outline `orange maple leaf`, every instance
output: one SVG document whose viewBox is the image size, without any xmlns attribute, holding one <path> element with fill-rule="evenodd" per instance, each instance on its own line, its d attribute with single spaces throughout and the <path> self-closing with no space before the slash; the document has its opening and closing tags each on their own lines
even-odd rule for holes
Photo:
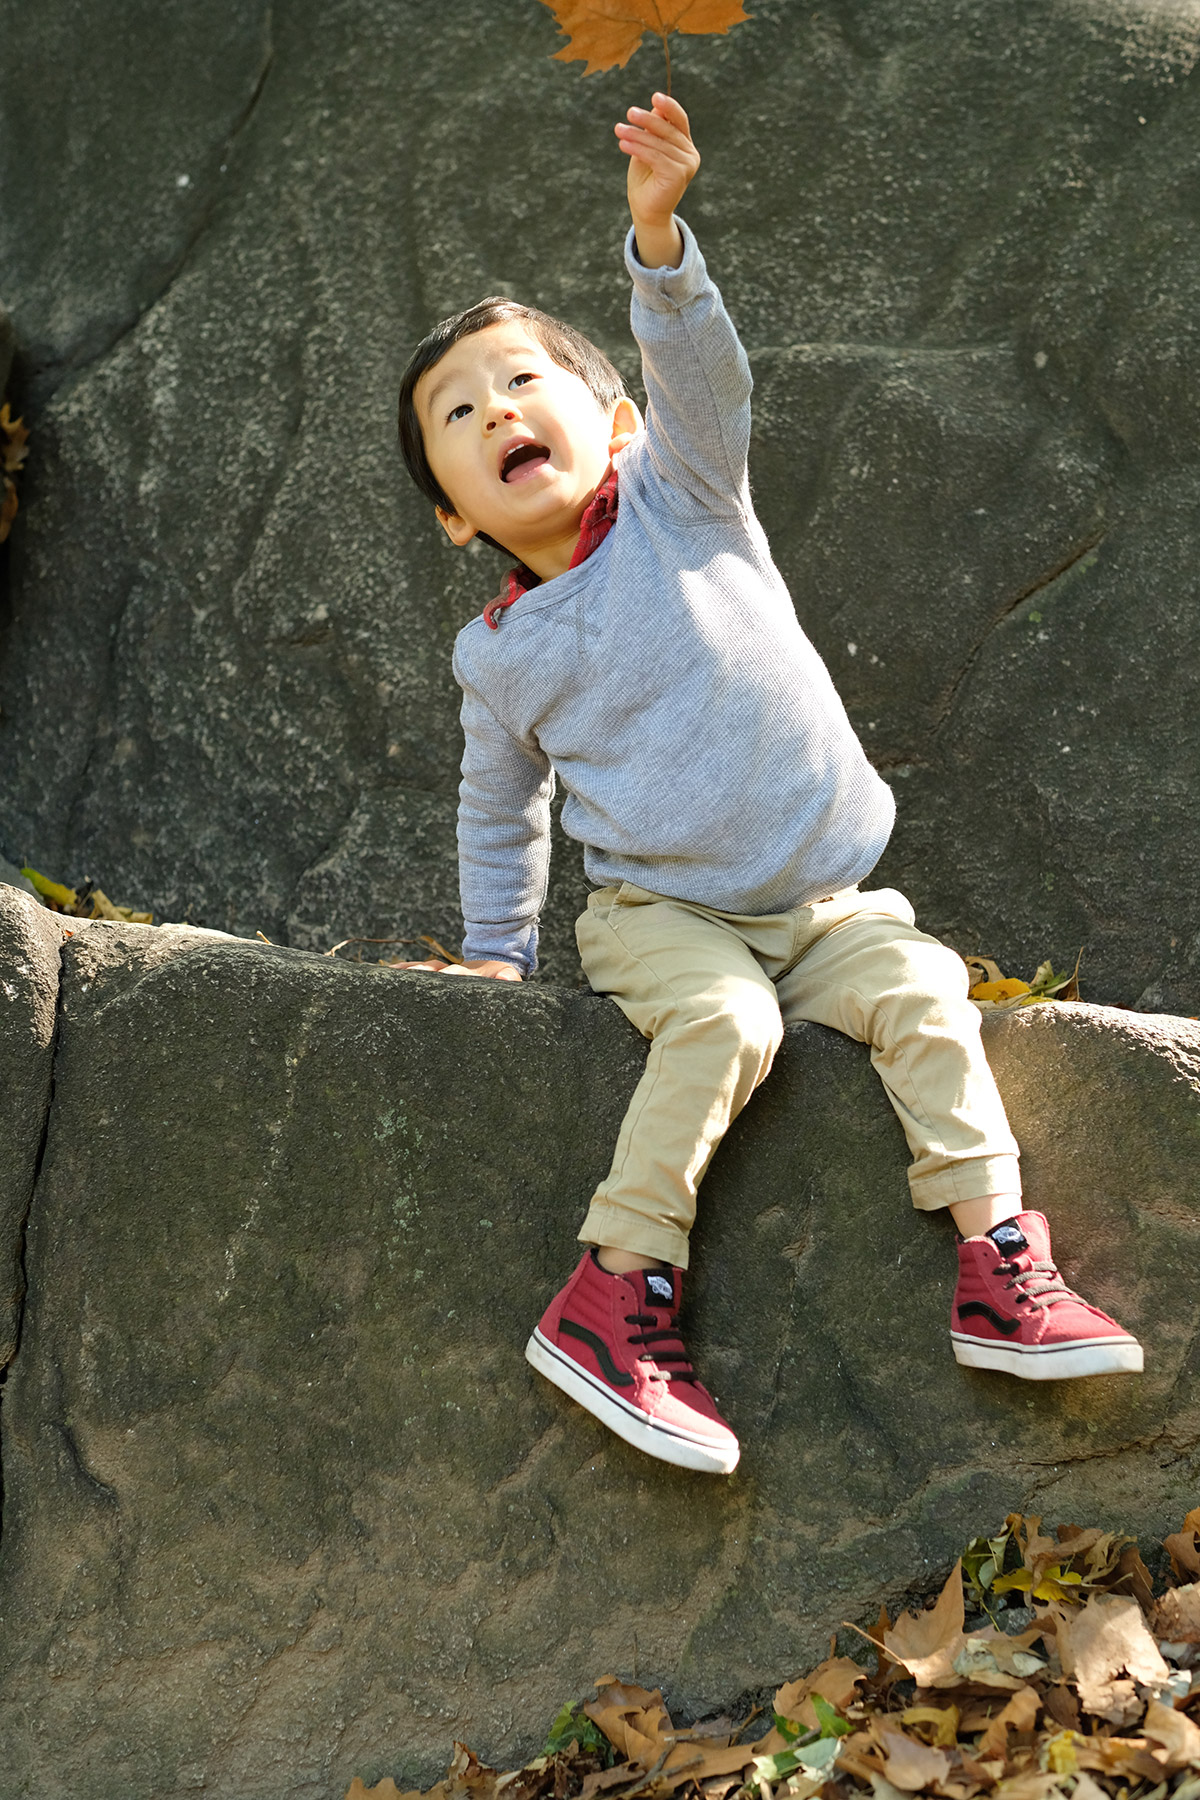
<svg viewBox="0 0 1200 1800">
<path fill-rule="evenodd" d="M 585 75 L 625 66 L 648 32 L 661 38 L 667 65 L 667 91 L 670 92 L 670 56 L 668 42 L 670 34 L 721 34 L 748 17 L 740 0 L 542 0 L 553 12 L 561 34 L 569 38 L 568 44 L 554 55 L 557 61 L 585 60 Z"/>
</svg>

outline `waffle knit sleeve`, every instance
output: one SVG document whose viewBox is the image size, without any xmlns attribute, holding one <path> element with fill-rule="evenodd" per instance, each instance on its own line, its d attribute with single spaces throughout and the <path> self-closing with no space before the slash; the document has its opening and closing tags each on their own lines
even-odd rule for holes
<svg viewBox="0 0 1200 1800">
<path fill-rule="evenodd" d="M 685 246 L 680 267 L 649 269 L 638 260 L 632 229 L 626 241 L 626 264 L 633 283 L 630 321 L 641 350 L 647 399 L 646 448 L 650 467 L 678 506 L 680 496 L 707 511 L 728 517 L 750 510 L 747 474 L 752 380 L 748 360 L 689 226 L 676 218 Z"/>
<path fill-rule="evenodd" d="M 462 721 L 465 739 L 458 819 L 460 891 L 464 922 L 463 959 L 511 961 L 525 977 L 537 967 L 537 922 L 545 898 L 549 867 L 549 807 L 555 780 L 549 761 L 536 745 L 520 742 L 505 728 L 467 680 L 456 657 L 456 673 L 463 687 Z"/>
</svg>

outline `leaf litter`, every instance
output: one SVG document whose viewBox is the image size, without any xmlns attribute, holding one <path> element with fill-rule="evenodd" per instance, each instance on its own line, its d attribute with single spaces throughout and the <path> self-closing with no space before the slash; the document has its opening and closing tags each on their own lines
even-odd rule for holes
<svg viewBox="0 0 1200 1800">
<path fill-rule="evenodd" d="M 34 887 L 43 905 L 53 911 L 73 917 L 150 925 L 153 921 L 153 913 L 114 904 L 96 884 L 89 880 L 76 889 L 50 879 L 31 867 L 23 866 L 20 872 Z"/>
<path fill-rule="evenodd" d="M 1134 1538 L 1068 1524 L 1044 1533 L 1040 1516 L 1009 1515 L 1000 1531 L 970 1541 L 939 1594 L 920 1610 L 881 1616 L 871 1633 L 851 1625 L 875 1657 L 873 1668 L 834 1652 L 807 1675 L 784 1683 L 775 1693 L 765 1733 L 757 1707 L 739 1725 L 727 1717 L 675 1726 L 661 1693 L 607 1674 L 597 1678 L 595 1698 L 561 1709 L 541 1754 L 520 1770 L 496 1771 L 458 1742 L 446 1776 L 425 1794 L 400 1790 L 389 1776 L 370 1788 L 356 1776 L 345 1800 L 706 1800 L 904 1800 L 917 1794 L 962 1800 L 1200 1800 L 1200 1507 L 1164 1542 L 1171 1563 L 1166 1590 L 1157 1594 Z"/>
<path fill-rule="evenodd" d="M 1083 953 L 1081 948 L 1071 972 L 1055 971 L 1051 961 L 1042 961 L 1030 982 L 1014 977 L 1005 977 L 993 959 L 979 955 L 964 957 L 970 981 L 968 997 L 983 1009 L 1011 1010 L 1017 1007 L 1051 1001 L 1069 1002 L 1080 1000 L 1079 969 Z"/>
</svg>

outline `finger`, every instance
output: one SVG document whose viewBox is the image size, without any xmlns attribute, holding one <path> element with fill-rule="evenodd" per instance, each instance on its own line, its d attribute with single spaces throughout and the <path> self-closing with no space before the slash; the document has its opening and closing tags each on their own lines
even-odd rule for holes
<svg viewBox="0 0 1200 1800">
<path fill-rule="evenodd" d="M 446 964 L 437 960 L 430 959 L 421 961 L 389 961 L 386 966 L 398 969 L 415 970 L 436 972 L 445 968 Z"/>
<path fill-rule="evenodd" d="M 651 98 L 655 112 L 666 119 L 690 137 L 690 123 L 686 111 L 675 97 L 657 90 Z"/>
<path fill-rule="evenodd" d="M 695 155 L 695 147 L 687 130 L 681 130 L 669 120 L 665 119 L 657 112 L 631 106 L 627 113 L 627 123 L 624 128 L 643 130 L 661 140 L 673 143 Z"/>
<path fill-rule="evenodd" d="M 694 161 L 685 159 L 676 152 L 667 150 L 651 141 L 635 139 L 621 139 L 620 146 L 625 153 L 648 165 L 688 181 L 696 171 L 699 165 Z"/>
<path fill-rule="evenodd" d="M 441 972 L 453 975 L 464 976 L 481 977 L 484 972 L 479 970 L 473 969 L 461 964 L 448 965 L 444 964 L 439 965 Z"/>
<path fill-rule="evenodd" d="M 645 152 L 661 159 L 682 170 L 693 172 L 699 165 L 699 155 L 691 144 L 679 144 L 630 126 L 617 126 L 618 143 L 624 150 L 639 147 Z"/>
</svg>

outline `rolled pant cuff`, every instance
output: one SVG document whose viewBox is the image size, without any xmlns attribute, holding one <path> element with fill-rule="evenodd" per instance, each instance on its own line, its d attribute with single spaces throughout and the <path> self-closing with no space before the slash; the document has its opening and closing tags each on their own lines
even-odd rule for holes
<svg viewBox="0 0 1200 1800">
<path fill-rule="evenodd" d="M 671 1266 L 687 1269 L 689 1261 L 689 1243 L 687 1235 L 668 1225 L 656 1225 L 624 1209 L 593 1202 L 578 1235 L 581 1242 L 655 1258 Z"/>
<path fill-rule="evenodd" d="M 986 1198 L 998 1194 L 1012 1194 L 1018 1202 L 1022 1192 L 1018 1157 L 1010 1153 L 970 1159 L 925 1176 L 909 1176 L 912 1203 L 917 1210 L 930 1211 L 943 1209 L 955 1203 Z"/>
</svg>

